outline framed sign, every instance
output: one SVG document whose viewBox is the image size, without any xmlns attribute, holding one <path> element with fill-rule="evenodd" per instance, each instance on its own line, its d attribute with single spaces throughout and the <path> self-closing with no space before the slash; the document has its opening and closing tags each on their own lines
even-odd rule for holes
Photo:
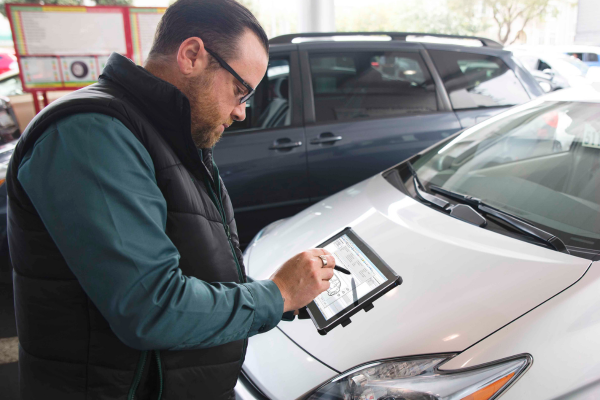
<svg viewBox="0 0 600 400">
<path fill-rule="evenodd" d="M 96 82 L 112 52 L 123 54 L 138 64 L 143 64 L 150 50 L 157 25 L 167 8 L 145 8 L 110 6 L 82 7 L 78 6 L 47 6 L 20 4 L 5 4 L 10 23 L 24 91 L 31 92 L 54 90 L 74 90 Z"/>
</svg>

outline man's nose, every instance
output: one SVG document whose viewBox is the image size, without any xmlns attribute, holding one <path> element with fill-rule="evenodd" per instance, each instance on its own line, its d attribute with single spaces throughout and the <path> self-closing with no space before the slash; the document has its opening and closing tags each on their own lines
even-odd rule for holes
<svg viewBox="0 0 600 400">
<path fill-rule="evenodd" d="M 236 121 L 241 121 L 245 120 L 246 116 L 246 103 L 242 103 L 244 104 L 240 104 L 234 108 L 231 114 L 233 120 Z"/>
</svg>

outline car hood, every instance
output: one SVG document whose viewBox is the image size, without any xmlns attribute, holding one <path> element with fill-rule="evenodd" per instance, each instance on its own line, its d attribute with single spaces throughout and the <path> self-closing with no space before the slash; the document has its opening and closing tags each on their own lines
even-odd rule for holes
<svg viewBox="0 0 600 400">
<path fill-rule="evenodd" d="M 462 351 L 579 280 L 590 265 L 590 261 L 534 245 L 471 225 L 438 212 L 403 194 L 389 184 L 380 174 L 324 200 L 270 229 L 251 245 L 247 254 L 250 275 L 255 279 L 268 279 L 282 263 L 299 252 L 318 245 L 345 227 L 350 227 L 403 278 L 403 284 L 376 301 L 370 313 L 360 312 L 351 318 L 353 322 L 345 327 L 338 326 L 325 336 L 320 336 L 310 319 L 279 323 L 279 328 L 291 339 L 313 356 L 334 369 L 342 371 L 367 361 L 407 355 Z"/>
</svg>

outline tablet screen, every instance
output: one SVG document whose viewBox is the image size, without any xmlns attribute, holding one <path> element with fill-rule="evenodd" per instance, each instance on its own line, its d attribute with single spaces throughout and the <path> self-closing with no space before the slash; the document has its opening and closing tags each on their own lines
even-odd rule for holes
<svg viewBox="0 0 600 400">
<path fill-rule="evenodd" d="M 314 301 L 322 315 L 327 320 L 354 303 L 388 280 L 388 279 L 350 238 L 345 234 L 323 247 L 335 256 L 336 265 L 344 268 L 351 272 L 351 276 L 334 270 L 334 276 L 330 281 L 330 288 L 317 297 Z"/>
</svg>

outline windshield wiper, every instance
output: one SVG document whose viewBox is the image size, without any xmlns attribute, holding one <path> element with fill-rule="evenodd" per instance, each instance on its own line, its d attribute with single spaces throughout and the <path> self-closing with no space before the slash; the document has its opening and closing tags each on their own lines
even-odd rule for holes
<svg viewBox="0 0 600 400">
<path fill-rule="evenodd" d="M 411 164 L 408 160 L 406 163 L 413 177 L 413 183 L 417 194 L 421 199 L 433 204 L 443 209 L 447 209 L 450 203 L 440 198 L 430 194 L 426 192 L 424 187 L 421 183 L 416 172 Z"/>
<path fill-rule="evenodd" d="M 487 223 L 487 220 L 470 206 L 461 204 L 457 205 L 448 202 L 427 192 L 425 188 L 421 183 L 416 172 L 408 160 L 406 163 L 413 177 L 413 183 L 417 197 L 424 201 L 432 204 L 440 208 L 444 211 L 449 212 L 450 216 L 480 227 L 485 227 Z"/>
<path fill-rule="evenodd" d="M 435 192 L 439 193 L 451 198 L 459 200 L 476 208 L 480 211 L 486 214 L 491 215 L 503 221 L 512 227 L 521 232 L 544 242 L 556 250 L 563 253 L 570 254 L 569 250 L 561 239 L 554 235 L 536 227 L 529 223 L 524 221 L 518 217 L 489 205 L 484 202 L 480 199 L 448 190 L 434 185 L 430 185 L 430 189 Z"/>
</svg>

